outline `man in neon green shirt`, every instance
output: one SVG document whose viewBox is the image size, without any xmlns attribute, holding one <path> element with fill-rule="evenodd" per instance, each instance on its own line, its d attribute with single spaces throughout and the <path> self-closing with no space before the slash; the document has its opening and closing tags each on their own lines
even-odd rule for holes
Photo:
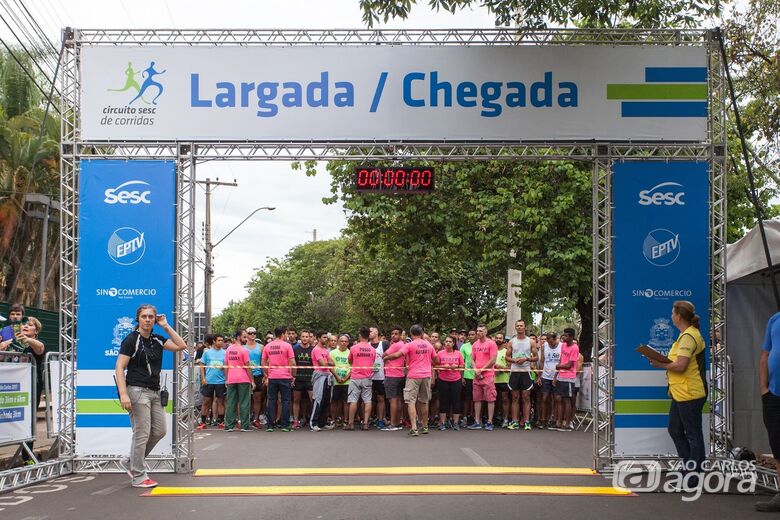
<svg viewBox="0 0 780 520">
<path fill-rule="evenodd" d="M 348 417 L 348 405 L 347 400 L 351 369 L 349 361 L 349 350 L 350 338 L 347 334 L 343 334 L 338 337 L 337 343 L 338 347 L 330 352 L 329 357 L 334 361 L 334 380 L 333 391 L 331 399 L 331 414 L 338 425 L 340 419 Z"/>
<path fill-rule="evenodd" d="M 472 417 L 472 399 L 474 372 L 474 368 L 472 356 L 472 344 L 476 339 L 476 330 L 472 329 L 468 331 L 467 341 L 460 346 L 460 351 L 464 359 L 465 368 L 463 378 L 462 408 L 463 414 L 461 421 L 462 428 L 469 425 L 469 417 Z"/>
<path fill-rule="evenodd" d="M 509 416 L 510 418 L 510 393 L 508 384 L 510 375 L 508 371 L 501 371 L 508 368 L 508 364 L 506 358 L 507 347 L 505 341 L 505 336 L 501 332 L 494 335 L 494 340 L 498 347 L 497 359 L 494 368 L 502 370 L 496 370 L 494 378 L 495 387 L 501 401 L 503 421 L 502 428 L 508 428 L 510 425 Z"/>
</svg>

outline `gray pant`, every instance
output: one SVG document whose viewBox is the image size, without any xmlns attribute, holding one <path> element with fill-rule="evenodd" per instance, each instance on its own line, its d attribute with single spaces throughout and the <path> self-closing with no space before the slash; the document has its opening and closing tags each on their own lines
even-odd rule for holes
<svg viewBox="0 0 780 520">
<path fill-rule="evenodd" d="M 133 433 L 131 444 L 129 469 L 132 474 L 132 483 L 137 484 L 149 478 L 146 472 L 144 461 L 156 445 L 166 434 L 166 419 L 165 412 L 161 405 L 159 392 L 136 386 L 128 386 L 127 391 L 132 407 L 130 416 Z"/>
</svg>

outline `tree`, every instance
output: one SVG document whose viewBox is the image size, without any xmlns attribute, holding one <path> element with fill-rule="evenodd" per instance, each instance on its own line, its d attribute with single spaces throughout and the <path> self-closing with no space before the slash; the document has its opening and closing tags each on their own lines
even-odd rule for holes
<svg viewBox="0 0 780 520">
<path fill-rule="evenodd" d="M 429 0 L 428 4 L 431 8 L 452 13 L 476 5 L 487 8 L 496 18 L 496 26 L 512 25 L 519 27 L 542 28 L 549 24 L 561 26 L 576 25 L 591 27 L 610 27 L 627 26 L 651 28 L 663 26 L 694 26 L 699 24 L 701 19 L 720 14 L 720 3 L 716 0 L 616 0 L 609 2 L 601 0 L 564 0 L 560 1 L 540 0 L 442 0 Z M 406 19 L 417 0 L 359 0 L 364 22 L 370 27 L 379 22 L 397 18 Z"/>
</svg>

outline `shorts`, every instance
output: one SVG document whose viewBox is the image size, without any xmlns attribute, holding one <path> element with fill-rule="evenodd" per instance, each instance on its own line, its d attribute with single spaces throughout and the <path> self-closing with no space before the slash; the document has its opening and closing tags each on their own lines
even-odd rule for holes
<svg viewBox="0 0 780 520">
<path fill-rule="evenodd" d="M 372 380 L 372 392 L 374 396 L 385 396 L 385 384 L 384 380 Z"/>
<path fill-rule="evenodd" d="M 574 397 L 574 382 L 570 382 L 562 381 L 558 380 L 556 384 L 556 395 L 563 397 Z"/>
<path fill-rule="evenodd" d="M 553 380 L 549 379 L 542 378 L 541 392 L 544 394 L 551 394 L 554 392 L 555 388 L 552 384 Z"/>
<path fill-rule="evenodd" d="M 304 380 L 295 380 L 293 389 L 295 392 L 312 391 L 313 388 L 311 378 Z"/>
<path fill-rule="evenodd" d="M 205 397 L 210 397 L 224 398 L 226 394 L 226 384 L 206 384 L 201 387 L 201 394 Z"/>
<path fill-rule="evenodd" d="M 508 383 L 495 383 L 496 391 L 498 393 L 505 393 L 510 391 L 510 388 Z"/>
<path fill-rule="evenodd" d="M 533 386 L 533 382 L 531 379 L 530 372 L 512 372 L 510 376 L 509 386 L 512 391 L 530 391 Z"/>
<path fill-rule="evenodd" d="M 497 393 L 493 378 L 489 379 L 477 380 L 475 379 L 473 383 L 473 388 L 472 401 L 477 402 L 481 401 L 488 402 L 496 402 Z"/>
<path fill-rule="evenodd" d="M 407 378 L 406 381 L 403 393 L 405 403 L 415 402 L 428 403 L 431 398 L 431 377 L 417 379 L 413 378 Z"/>
<path fill-rule="evenodd" d="M 258 393 L 263 391 L 264 390 L 263 381 L 263 377 L 264 376 L 261 375 L 257 376 L 253 376 L 254 381 L 255 385 L 253 392 Z"/>
<path fill-rule="evenodd" d="M 771 392 L 768 392 L 761 397 L 763 416 L 763 421 L 768 435 L 770 446 L 773 456 L 776 460 L 780 460 L 780 397 L 775 395 Z"/>
<path fill-rule="evenodd" d="M 386 377 L 384 381 L 385 396 L 389 399 L 398 398 L 402 396 L 402 390 L 405 384 L 405 378 L 401 377 Z"/>
<path fill-rule="evenodd" d="M 332 388 L 332 392 L 331 401 L 346 401 L 348 396 L 348 391 L 349 385 L 342 384 L 340 385 L 334 385 Z"/>
<path fill-rule="evenodd" d="M 372 381 L 367 378 L 365 379 L 351 379 L 348 386 L 348 396 L 347 401 L 350 403 L 357 403 L 360 399 L 365 403 L 370 403 L 372 400 Z"/>
</svg>

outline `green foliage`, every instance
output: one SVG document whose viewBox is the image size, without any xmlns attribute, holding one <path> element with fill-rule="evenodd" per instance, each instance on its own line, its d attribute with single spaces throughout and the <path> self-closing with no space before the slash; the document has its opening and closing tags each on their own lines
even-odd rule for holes
<svg viewBox="0 0 780 520">
<path fill-rule="evenodd" d="M 495 16 L 497 26 L 511 25 L 521 27 L 541 28 L 550 25 L 566 26 L 571 25 L 594 27 L 609 27 L 628 26 L 649 28 L 665 26 L 682 27 L 698 26 L 702 18 L 719 14 L 721 2 L 717 0 L 615 0 L 607 2 L 600 0 L 445 0 L 427 0 L 431 8 L 452 13 L 471 7 L 485 7 Z M 364 23 L 370 27 L 381 21 L 385 22 L 395 18 L 406 19 L 416 0 L 360 0 Z"/>
</svg>

